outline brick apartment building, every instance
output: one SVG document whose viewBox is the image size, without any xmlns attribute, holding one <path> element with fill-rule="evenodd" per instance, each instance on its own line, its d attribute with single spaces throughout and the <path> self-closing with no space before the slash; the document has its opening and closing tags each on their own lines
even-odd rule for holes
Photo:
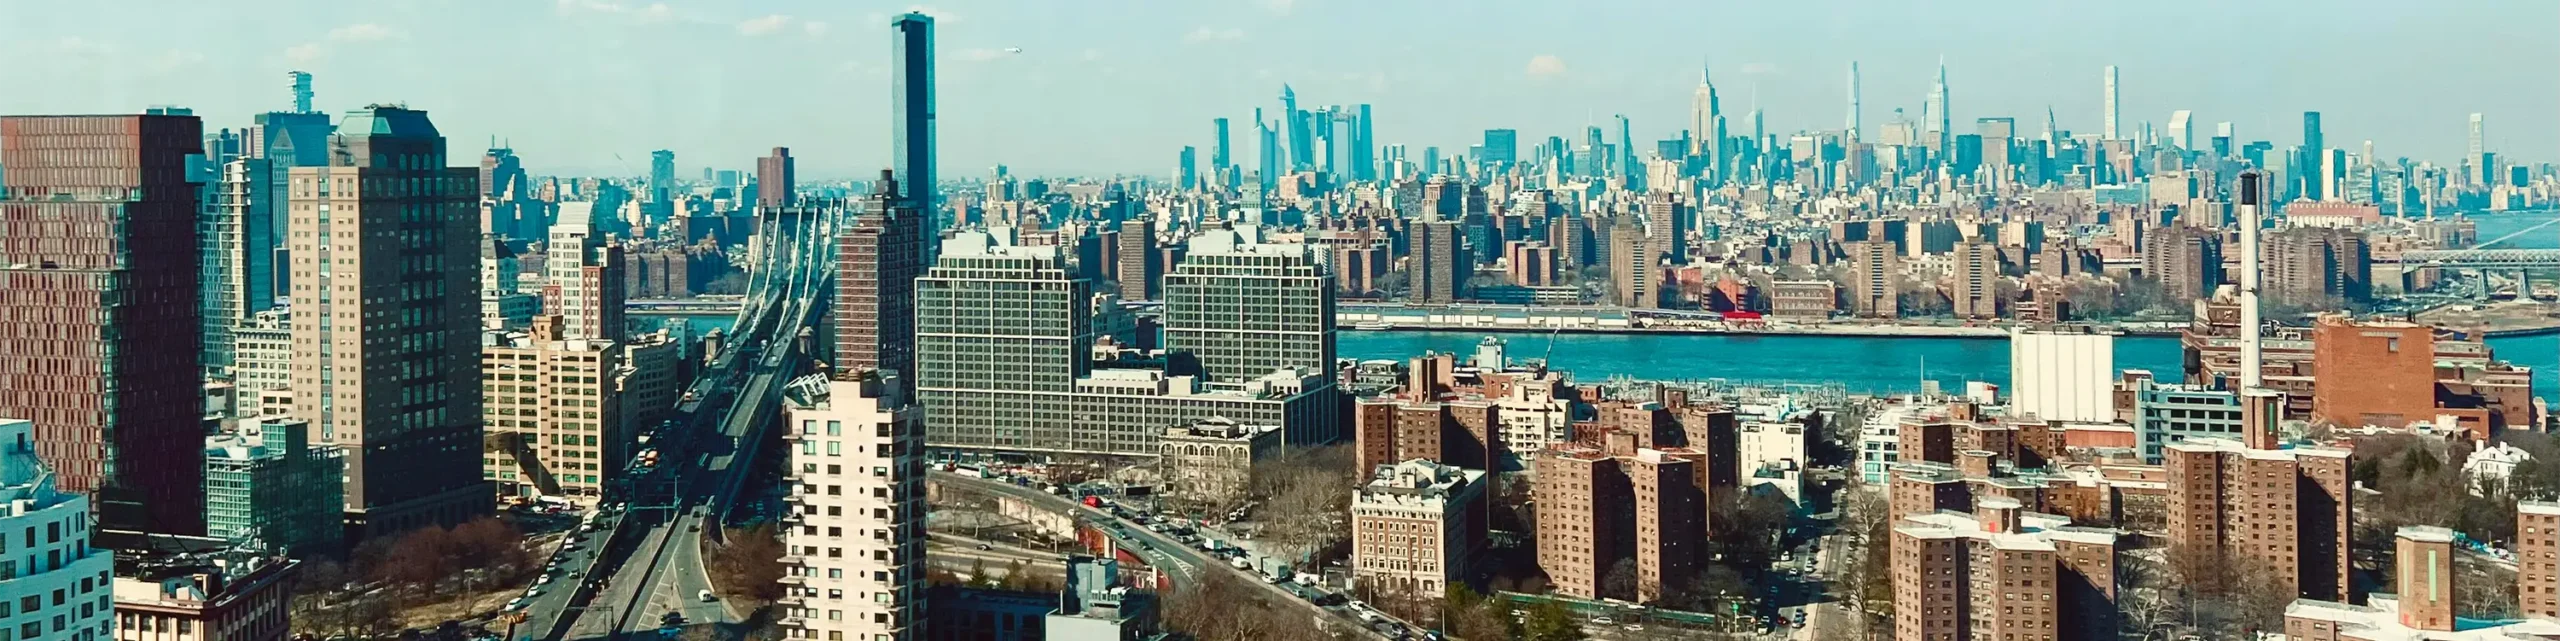
<svg viewBox="0 0 2560 641">
<path fill-rule="evenodd" d="M 1436 596 L 1469 577 L 1469 564 L 1486 546 L 1489 514 L 1487 473 L 1416 459 L 1375 468 L 1370 481 L 1356 492 L 1351 506 L 1353 574 L 1363 583 L 1384 590 Z"/>
<path fill-rule="evenodd" d="M 1705 551 L 1708 496 L 1704 453 L 1696 450 L 1664 450 L 1640 447 L 1633 433 L 1604 434 L 1598 447 L 1581 444 L 1558 446 L 1542 454 L 1533 492 L 1537 508 L 1537 560 L 1559 594 L 1588 599 L 1607 597 L 1649 602 L 1661 600 L 1668 590 L 1687 585 Z M 1622 571 L 1622 563 L 1635 571 L 1633 594 L 1609 594 L 1613 572 Z"/>
<path fill-rule="evenodd" d="M 2272 571 L 2278 582 L 2302 598 L 2343 602 L 2349 598 L 2351 493 L 2349 475 L 2353 460 L 2351 451 L 2313 447 L 2274 449 L 2269 442 L 2256 447 L 2221 439 L 2190 439 L 2165 447 L 2164 467 L 2168 478 L 2167 540 L 2173 548 L 2180 547 L 2251 570 Z"/>
<path fill-rule="evenodd" d="M 1942 511 L 1898 520 L 1891 537 L 1890 565 L 1896 616 L 1895 638 L 1907 641 L 1937 641 L 1959 639 L 2004 639 L 2012 641 L 2067 641 L 2114 638 L 2116 630 L 2115 594 L 2118 534 L 2112 530 L 2068 526 L 2068 518 L 2025 512 L 2017 502 L 1999 498 L 1983 501 L 1973 513 Z"/>
</svg>

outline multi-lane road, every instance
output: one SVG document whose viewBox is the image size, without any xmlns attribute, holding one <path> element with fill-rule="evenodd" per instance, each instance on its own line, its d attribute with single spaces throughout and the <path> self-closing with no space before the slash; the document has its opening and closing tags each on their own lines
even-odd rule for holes
<svg viewBox="0 0 2560 641">
<path fill-rule="evenodd" d="M 799 228 L 761 230 L 758 237 L 777 240 L 779 246 L 759 249 L 767 267 L 758 269 L 728 345 L 679 406 L 687 421 L 659 431 L 651 445 L 662 455 L 655 469 L 634 468 L 626 474 L 633 481 L 615 497 L 628 506 L 618 529 L 598 528 L 599 533 L 612 532 L 619 546 L 601 553 L 593 571 L 600 586 L 587 595 L 564 595 L 559 603 L 539 602 L 528 608 L 529 621 L 570 621 L 566 626 L 534 627 L 537 633 L 567 639 L 613 639 L 654 632 L 670 613 L 690 624 L 735 623 L 741 618 L 720 600 L 701 598 L 713 590 L 703 553 L 706 536 L 717 536 L 732 503 L 752 475 L 760 435 L 778 412 L 782 387 L 805 363 L 794 337 L 827 309 L 818 296 L 832 269 L 832 221 L 811 218 L 787 222 Z"/>
<path fill-rule="evenodd" d="M 1248 585 L 1257 586 L 1276 602 L 1307 611 L 1317 621 L 1336 623 L 1338 628 L 1356 631 L 1365 638 L 1378 639 L 1389 638 L 1372 630 L 1348 611 L 1321 607 L 1247 572 L 1238 570 L 1162 534 L 1147 530 L 1135 523 L 1081 503 L 1033 489 L 996 481 L 936 472 L 931 477 L 934 481 L 980 493 L 1009 497 L 1048 511 L 1076 516 L 1082 521 L 1096 524 L 1118 544 L 1154 567 L 1167 572 L 1175 586 L 1192 585 L 1211 573 L 1227 573 Z"/>
</svg>

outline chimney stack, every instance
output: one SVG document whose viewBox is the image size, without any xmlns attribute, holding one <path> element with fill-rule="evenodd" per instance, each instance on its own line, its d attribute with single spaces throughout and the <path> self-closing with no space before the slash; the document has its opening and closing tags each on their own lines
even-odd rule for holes
<svg viewBox="0 0 2560 641">
<path fill-rule="evenodd" d="M 2239 288 L 2241 360 L 2241 390 L 2255 389 L 2262 385 L 2263 362 L 2259 297 L 2262 280 L 2262 261 L 2260 244 L 2263 198 L 2262 188 L 2263 174 L 2255 170 L 2241 172 L 2238 183 L 2239 197 L 2237 209 L 2240 249 L 2239 261 L 2241 270 Z"/>
</svg>

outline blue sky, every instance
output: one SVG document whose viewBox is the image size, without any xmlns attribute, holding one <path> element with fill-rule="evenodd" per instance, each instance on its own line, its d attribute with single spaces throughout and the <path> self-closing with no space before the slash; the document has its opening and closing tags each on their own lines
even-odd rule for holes
<svg viewBox="0 0 2560 641">
<path fill-rule="evenodd" d="M 132 112 L 158 103 L 194 107 L 214 128 L 245 125 L 251 113 L 287 106 L 286 71 L 313 71 L 323 111 L 391 100 L 427 110 L 466 159 L 493 135 L 508 138 L 534 172 L 639 174 L 650 149 L 674 149 L 685 176 L 706 164 L 745 169 L 769 146 L 792 146 L 806 176 L 864 176 L 888 162 L 887 16 L 912 7 L 938 16 L 943 176 L 980 175 L 999 162 L 1027 174 L 1168 173 L 1182 144 L 1208 151 L 1212 117 L 1233 118 L 1236 161 L 1252 165 L 1251 108 L 1275 109 L 1280 84 L 1294 84 L 1302 105 L 1373 103 L 1378 141 L 1459 152 L 1487 127 L 1517 127 L 1526 143 L 1628 114 L 1640 139 L 1672 137 L 1683 123 L 1702 59 L 1711 63 L 1735 128 L 1757 99 L 1773 132 L 1842 126 L 1847 63 L 1861 63 L 1866 121 L 1872 129 L 1900 106 L 1916 118 L 1938 56 L 1947 58 L 1955 117 L 2017 116 L 2022 133 L 2037 131 L 2050 104 L 2067 130 L 2099 130 L 2102 66 L 2120 65 L 2124 130 L 2191 108 L 2201 140 L 2219 120 L 2237 122 L 2242 139 L 2298 143 L 2300 111 L 2323 111 L 2330 145 L 2447 162 L 2463 151 L 2468 113 L 2486 113 L 2490 151 L 2547 161 L 2560 146 L 2559 2 L 2547 0 L 1959 0 L 1651 0 L 1552 2 L 1513 0 L 937 0 L 929 5 L 867 0 L 287 0 L 237 3 L 184 0 L 6 1 L 0 16 L 0 113 Z"/>
</svg>

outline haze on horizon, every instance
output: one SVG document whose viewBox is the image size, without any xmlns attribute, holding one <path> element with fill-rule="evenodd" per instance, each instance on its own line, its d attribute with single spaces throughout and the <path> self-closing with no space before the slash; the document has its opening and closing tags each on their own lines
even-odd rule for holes
<svg viewBox="0 0 2560 641">
<path fill-rule="evenodd" d="M 2022 135 L 2040 134 L 2048 106 L 2066 131 L 2099 130 L 2102 67 L 2120 66 L 2123 129 L 2165 128 L 2171 110 L 2192 109 L 2199 136 L 2230 120 L 2242 139 L 2298 144 L 2301 111 L 2322 111 L 2330 145 L 2447 164 L 2464 150 L 2468 114 L 2485 113 L 2488 150 L 2529 162 L 2560 158 L 2560 80 L 2535 61 L 2555 60 L 2560 3 L 2528 0 L 2059 3 L 1993 0 L 1948 4 L 1829 0 L 1782 3 L 1644 1 L 1600 4 L 1525 1 L 1364 3 L 1347 0 L 1130 1 L 1066 4 L 947 0 L 927 6 L 882 2 L 648 0 L 279 2 L 245 5 L 149 0 L 126 3 L 12 3 L 0 9 L 0 60 L 0 113 L 132 113 L 157 104 L 193 107 L 211 129 L 245 126 L 252 114 L 287 106 L 286 71 L 312 71 L 323 112 L 394 101 L 429 111 L 459 157 L 504 138 L 537 174 L 639 175 L 652 148 L 676 151 L 681 176 L 707 165 L 745 169 L 770 146 L 792 146 L 807 179 L 865 176 L 888 162 L 887 16 L 911 8 L 936 17 L 942 176 L 976 178 L 998 163 L 1030 175 L 1166 174 L 1183 144 L 1209 151 L 1212 118 L 1231 118 L 1236 159 L 1252 159 L 1252 108 L 1275 113 L 1282 84 L 1294 86 L 1302 106 L 1373 104 L 1378 142 L 1459 154 L 1488 128 L 1517 128 L 1525 141 L 1567 136 L 1627 114 L 1639 140 L 1677 137 L 1704 59 L 1738 130 L 1754 105 L 1764 109 L 1770 133 L 1840 128 L 1846 117 L 1846 66 L 1860 63 L 1866 127 L 1890 121 L 1897 107 L 1916 120 L 1939 56 L 1946 58 L 1957 129 L 1980 117 L 2013 116 Z"/>
</svg>

